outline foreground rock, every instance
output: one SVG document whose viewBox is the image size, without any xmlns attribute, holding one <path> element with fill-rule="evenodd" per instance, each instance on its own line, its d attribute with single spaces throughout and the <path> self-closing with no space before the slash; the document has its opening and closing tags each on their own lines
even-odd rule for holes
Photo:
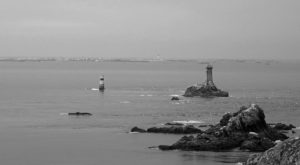
<svg viewBox="0 0 300 165">
<path fill-rule="evenodd" d="M 280 143 L 275 146 L 276 147 L 271 148 L 263 153 L 250 155 L 250 157 L 245 164 L 248 165 L 295 165 L 300 164 L 300 140 L 297 136 L 297 138 L 291 138 Z"/>
<path fill-rule="evenodd" d="M 213 84 L 207 83 L 209 84 L 195 85 L 190 87 L 186 89 L 186 90 L 183 96 L 188 97 L 200 96 L 201 97 L 228 97 L 229 95 L 229 93 L 221 90 L 219 89 Z"/>
<path fill-rule="evenodd" d="M 162 150 L 172 150 L 177 149 L 182 150 L 205 151 L 211 151 L 230 150 L 236 148 L 243 150 L 256 151 L 264 151 L 275 145 L 274 141 L 287 139 L 288 137 L 276 130 L 267 125 L 265 121 L 265 116 L 263 111 L 258 105 L 253 104 L 249 107 L 242 107 L 238 112 L 234 113 L 229 113 L 224 115 L 219 124 L 213 126 L 204 132 L 200 133 L 196 136 L 185 136 L 177 142 L 170 146 L 164 145 L 158 146 Z"/>
<path fill-rule="evenodd" d="M 204 132 L 199 129 L 191 125 L 186 125 L 188 126 L 179 126 L 161 127 L 152 127 L 147 129 L 147 130 L 136 127 L 133 127 L 131 130 L 131 132 L 150 133 L 160 133 L 177 134 L 193 134 L 200 133 Z"/>
</svg>

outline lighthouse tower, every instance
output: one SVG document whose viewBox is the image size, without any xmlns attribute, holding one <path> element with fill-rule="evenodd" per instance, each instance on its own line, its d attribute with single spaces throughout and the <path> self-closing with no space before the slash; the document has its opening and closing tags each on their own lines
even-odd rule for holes
<svg viewBox="0 0 300 165">
<path fill-rule="evenodd" d="M 206 79 L 207 83 L 208 84 L 212 83 L 213 85 L 213 77 L 212 72 L 213 66 L 210 64 L 208 64 L 206 68 L 207 70 L 207 81 Z"/>
<path fill-rule="evenodd" d="M 104 86 L 104 78 L 103 74 L 100 78 L 99 83 L 99 91 L 104 91 L 105 87 Z"/>
</svg>

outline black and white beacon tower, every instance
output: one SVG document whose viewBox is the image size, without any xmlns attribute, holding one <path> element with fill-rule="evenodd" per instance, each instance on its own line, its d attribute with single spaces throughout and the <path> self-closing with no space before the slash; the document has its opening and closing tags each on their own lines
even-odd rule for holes
<svg viewBox="0 0 300 165">
<path fill-rule="evenodd" d="M 103 74 L 100 78 L 99 83 L 99 91 L 104 91 L 105 88 L 104 83 L 104 78 Z"/>
</svg>

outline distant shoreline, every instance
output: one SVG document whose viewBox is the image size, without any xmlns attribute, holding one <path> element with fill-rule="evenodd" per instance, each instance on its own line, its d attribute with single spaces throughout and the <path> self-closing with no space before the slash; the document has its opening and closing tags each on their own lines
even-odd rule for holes
<svg viewBox="0 0 300 165">
<path fill-rule="evenodd" d="M 273 63 L 284 62 L 300 62 L 300 60 L 291 60 L 293 61 L 285 60 L 276 60 L 256 59 L 148 59 L 128 58 L 117 58 L 107 59 L 95 57 L 48 57 L 44 58 L 40 57 L 35 58 L 25 57 L 0 57 L 0 62 L 195 62 L 201 64 L 205 64 L 220 62 L 225 62 L 246 63 L 259 63 L 268 65 Z"/>
</svg>

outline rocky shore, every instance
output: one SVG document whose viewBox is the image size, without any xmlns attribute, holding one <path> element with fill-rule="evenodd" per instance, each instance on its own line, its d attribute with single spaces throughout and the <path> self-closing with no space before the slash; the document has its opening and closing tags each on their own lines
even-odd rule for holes
<svg viewBox="0 0 300 165">
<path fill-rule="evenodd" d="M 151 133 L 160 133 L 183 134 L 190 134 L 183 137 L 175 143 L 171 145 L 159 145 L 158 148 L 162 150 L 173 150 L 196 151 L 217 151 L 237 149 L 247 151 L 251 151 L 260 152 L 268 150 L 270 148 L 275 146 L 277 141 L 283 141 L 288 138 L 283 132 L 295 127 L 292 125 L 287 125 L 280 123 L 270 125 L 265 122 L 265 115 L 262 109 L 257 104 L 253 104 L 248 107 L 242 106 L 240 110 L 234 113 L 227 113 L 223 116 L 218 124 L 212 126 L 206 130 L 202 130 L 192 125 L 174 125 L 162 127 L 153 127 L 146 129 L 135 127 L 131 129 L 132 132 Z"/>
<path fill-rule="evenodd" d="M 212 151 L 229 150 L 237 148 L 241 150 L 254 151 L 264 151 L 274 146 L 276 140 L 284 140 L 288 138 L 285 134 L 281 133 L 281 131 L 274 128 L 268 125 L 265 120 L 265 116 L 263 110 L 257 105 L 253 104 L 248 107 L 241 107 L 239 111 L 235 113 L 228 113 L 224 115 L 219 124 L 213 126 L 207 130 L 194 136 L 185 136 L 175 143 L 171 145 L 161 145 L 158 147 L 162 150 L 175 150 L 202 151 Z"/>
</svg>

